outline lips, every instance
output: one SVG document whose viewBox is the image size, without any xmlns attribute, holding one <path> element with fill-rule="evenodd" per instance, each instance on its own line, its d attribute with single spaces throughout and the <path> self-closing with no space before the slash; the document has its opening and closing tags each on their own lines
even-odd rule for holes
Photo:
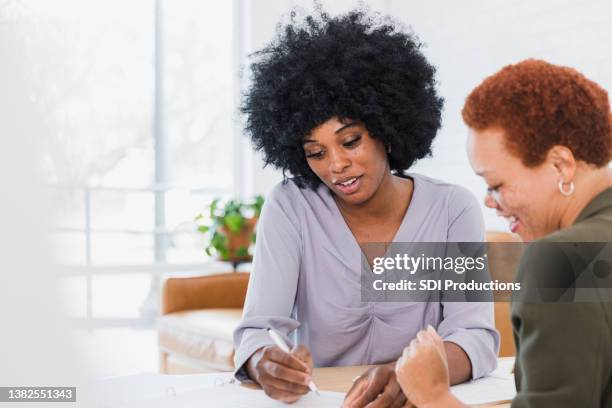
<svg viewBox="0 0 612 408">
<path fill-rule="evenodd" d="M 517 217 L 513 216 L 509 216 L 511 217 L 506 217 L 509 223 L 509 227 L 512 233 L 516 233 L 517 229 L 518 230 L 520 224 L 520 220 Z"/>
<path fill-rule="evenodd" d="M 361 184 L 361 176 L 355 176 L 353 177 L 345 178 L 339 181 L 334 182 L 335 185 L 342 193 L 347 195 L 355 193 L 359 188 Z"/>
</svg>

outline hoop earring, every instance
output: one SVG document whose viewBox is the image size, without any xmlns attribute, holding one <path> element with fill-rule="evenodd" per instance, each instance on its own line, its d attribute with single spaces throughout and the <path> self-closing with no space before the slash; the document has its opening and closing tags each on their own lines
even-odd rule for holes
<svg viewBox="0 0 612 408">
<path fill-rule="evenodd" d="M 391 151 L 391 146 L 389 143 L 387 150 L 387 151 L 390 155 Z"/>
<path fill-rule="evenodd" d="M 574 193 L 575 187 L 574 183 L 572 180 L 569 184 L 569 190 L 564 190 L 564 184 L 563 180 L 560 180 L 558 186 L 559 190 L 561 194 L 567 197 L 572 195 Z"/>
</svg>

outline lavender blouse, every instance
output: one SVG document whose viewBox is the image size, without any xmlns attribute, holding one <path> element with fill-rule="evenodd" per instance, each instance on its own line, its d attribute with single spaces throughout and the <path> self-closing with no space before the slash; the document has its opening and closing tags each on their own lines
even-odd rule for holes
<svg viewBox="0 0 612 408">
<path fill-rule="evenodd" d="M 430 302 L 361 302 L 361 250 L 340 212 L 328 188 L 321 184 L 317 190 L 299 188 L 290 180 L 276 186 L 267 198 L 258 224 L 255 254 L 242 321 L 234 332 L 236 376 L 239 380 L 247 380 L 244 364 L 256 350 L 273 343 L 265 330 L 272 327 L 284 335 L 289 344 L 296 342 L 310 347 L 315 367 L 374 364 L 385 363 L 398 358 L 417 332 L 431 324 L 445 341 L 456 343 L 466 352 L 471 362 L 473 379 L 485 376 L 496 367 L 499 336 L 494 326 L 493 307 L 492 303 Z M 484 240 L 484 224 L 479 205 L 473 195 L 466 189 L 417 174 L 409 174 L 415 183 L 411 202 L 393 242 L 474 242 Z"/>
</svg>

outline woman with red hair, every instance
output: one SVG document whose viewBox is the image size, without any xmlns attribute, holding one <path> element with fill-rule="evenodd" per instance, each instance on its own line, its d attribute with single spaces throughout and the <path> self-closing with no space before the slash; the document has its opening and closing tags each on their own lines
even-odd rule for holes
<svg viewBox="0 0 612 408">
<path fill-rule="evenodd" d="M 574 69 L 535 60 L 528 60 L 506 67 L 487 79 L 468 96 L 462 114 L 469 128 L 468 153 L 472 167 L 487 183 L 486 205 L 508 220 L 511 230 L 521 236 L 524 241 L 532 241 L 520 262 L 516 279 L 524 287 L 545 294 L 538 298 L 514 293 L 511 314 L 517 352 L 515 367 L 517 394 L 511 407 L 612 407 L 612 303 L 609 298 L 612 252 L 612 171 L 609 166 L 612 148 L 611 115 L 607 92 Z M 453 407 L 462 405 L 449 391 L 445 352 L 438 334 L 430 328 L 421 332 L 405 350 L 396 367 L 398 380 L 407 398 L 418 407 Z"/>
</svg>

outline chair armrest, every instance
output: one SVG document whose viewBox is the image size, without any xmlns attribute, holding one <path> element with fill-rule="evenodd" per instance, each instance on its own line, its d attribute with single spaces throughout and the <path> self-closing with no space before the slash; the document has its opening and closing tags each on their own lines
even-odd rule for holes
<svg viewBox="0 0 612 408">
<path fill-rule="evenodd" d="M 181 278 L 170 278 L 165 281 L 162 290 L 162 296 L 161 315 L 187 310 L 213 308 L 243 308 L 250 273 L 236 272 L 197 277 Z"/>
</svg>

